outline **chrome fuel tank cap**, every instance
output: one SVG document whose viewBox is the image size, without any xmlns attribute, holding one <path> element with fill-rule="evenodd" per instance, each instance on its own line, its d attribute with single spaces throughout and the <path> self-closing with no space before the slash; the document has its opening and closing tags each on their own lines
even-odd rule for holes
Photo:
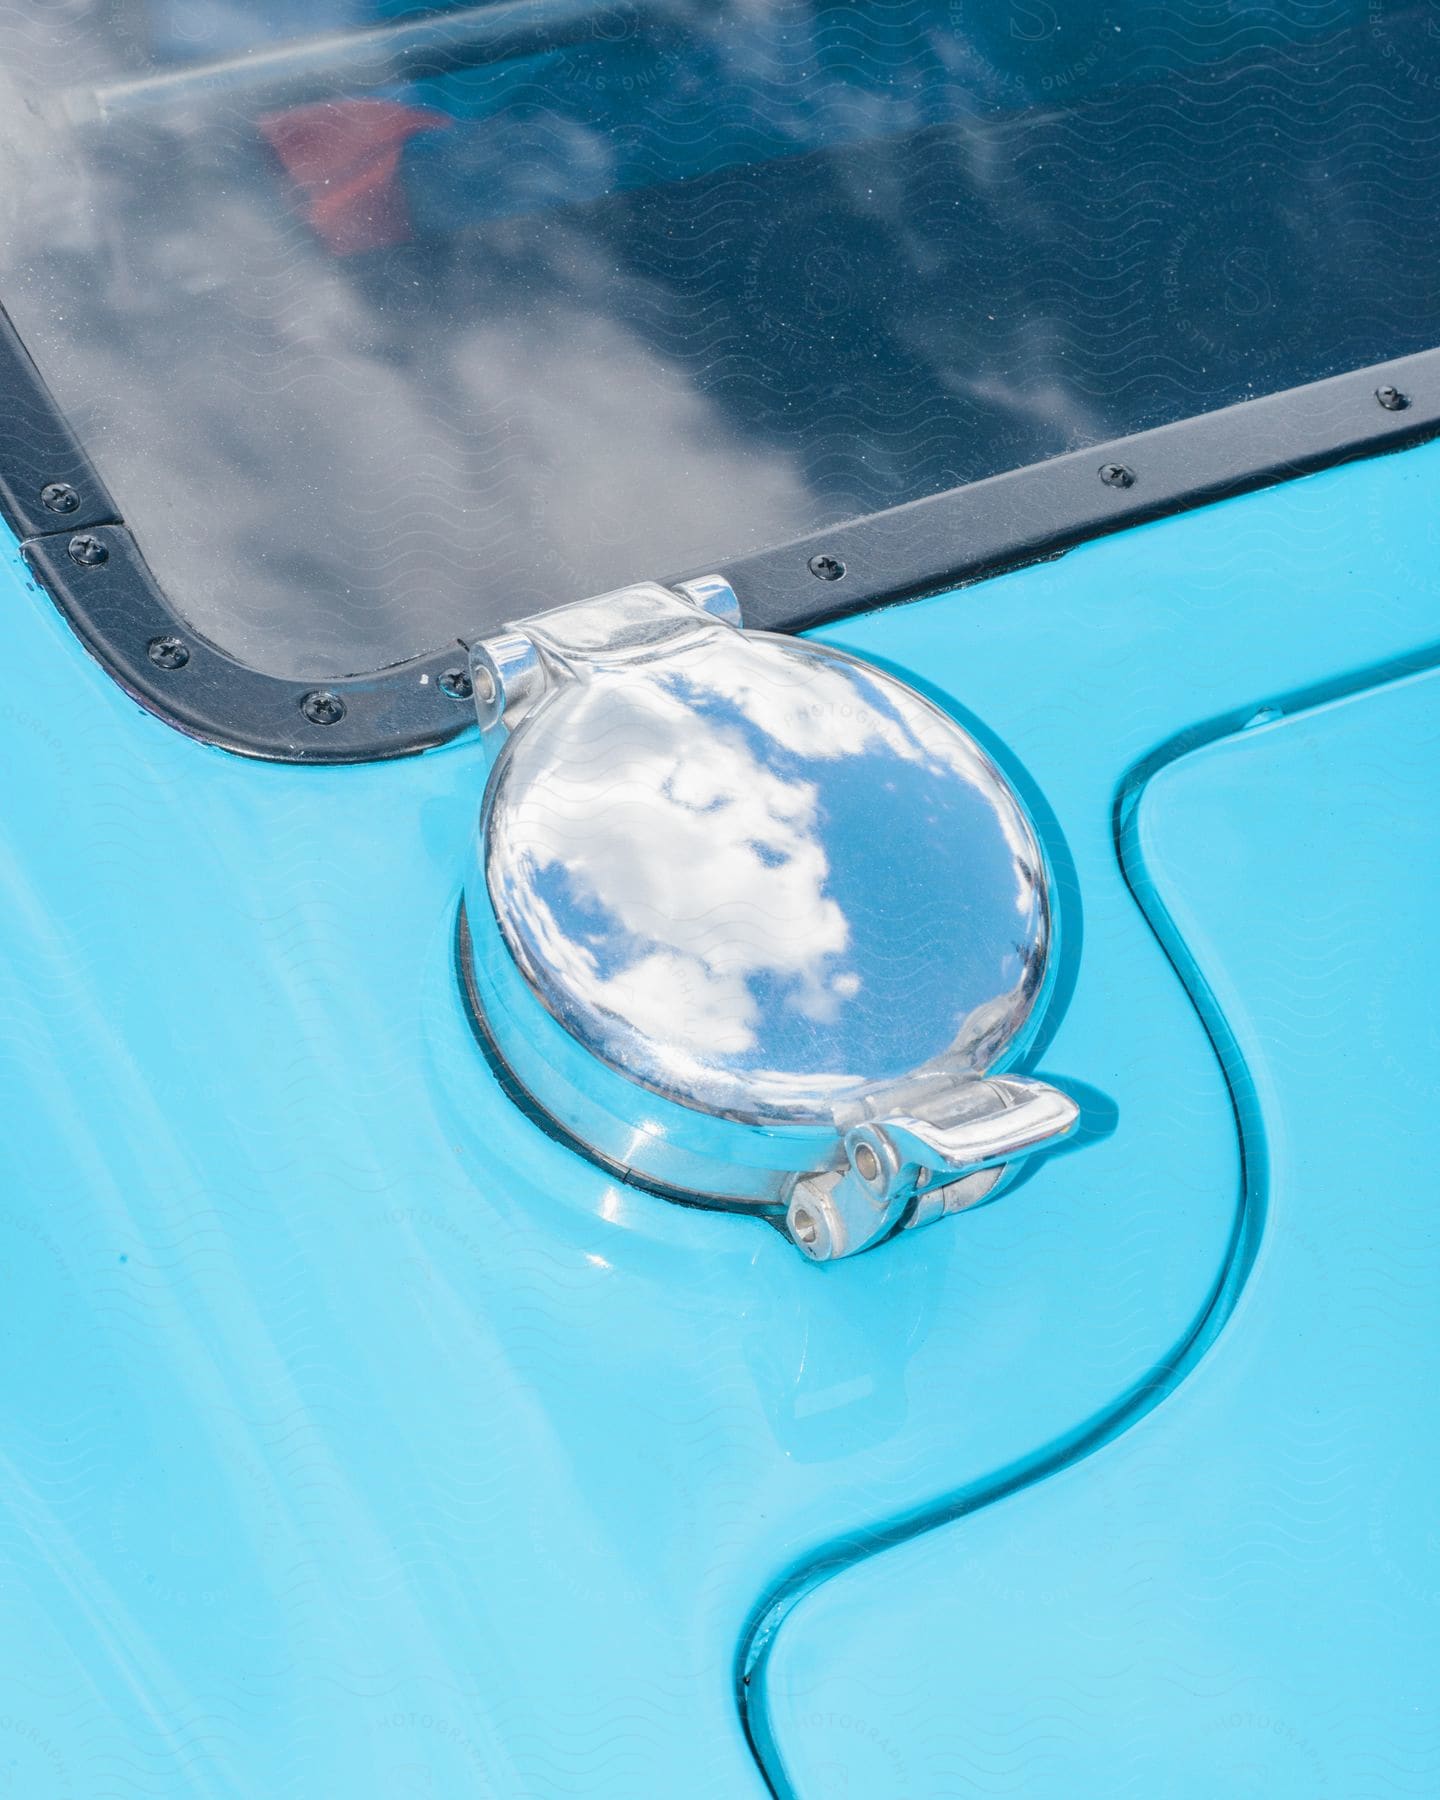
<svg viewBox="0 0 1440 1800">
<path fill-rule="evenodd" d="M 1070 1130 L 1078 1110 L 1058 1089 L 1008 1073 L 1037 1027 L 1052 962 L 1052 924 L 1044 855 L 1017 796 L 982 748 L 948 715 L 891 674 L 819 643 L 743 630 L 734 593 L 718 578 L 673 590 L 645 583 L 529 619 L 471 648 L 471 673 L 490 764 L 466 902 L 466 971 L 477 1016 L 493 1051 L 528 1098 L 600 1162 L 690 1202 L 782 1212 L 792 1241 L 814 1261 L 832 1260 L 993 1195 L 1013 1161 Z"/>
</svg>

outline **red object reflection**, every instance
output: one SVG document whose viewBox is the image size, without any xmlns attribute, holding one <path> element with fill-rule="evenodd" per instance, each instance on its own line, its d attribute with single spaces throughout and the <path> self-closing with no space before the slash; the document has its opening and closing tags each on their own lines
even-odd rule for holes
<svg viewBox="0 0 1440 1800">
<path fill-rule="evenodd" d="M 258 118 L 257 126 L 305 197 L 304 216 L 334 256 L 342 256 L 407 241 L 412 233 L 405 194 L 396 179 L 403 144 L 418 133 L 449 126 L 454 122 L 443 113 L 379 99 L 354 99 L 311 103 Z"/>
</svg>

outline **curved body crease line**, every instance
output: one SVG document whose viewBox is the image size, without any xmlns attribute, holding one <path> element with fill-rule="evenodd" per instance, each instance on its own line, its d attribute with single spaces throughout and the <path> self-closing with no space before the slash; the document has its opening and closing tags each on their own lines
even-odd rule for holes
<svg viewBox="0 0 1440 1800">
<path fill-rule="evenodd" d="M 1134 772 L 1117 807 L 1118 845 L 1134 891 L 1207 1020 L 1232 1085 L 1249 1179 L 1244 1220 L 1216 1308 L 1168 1379 L 1030 1480 L 967 1497 L 940 1529 L 798 1595 L 753 1670 L 748 1704 L 756 1746 L 775 1793 L 818 1795 L 841 1769 L 856 1791 L 935 1796 L 1005 1777 L 1036 1797 L 1262 1791 L 1281 1799 L 1366 1792 L 1380 1797 L 1428 1791 L 1440 1774 L 1440 1637 L 1432 1556 L 1434 1459 L 1415 1432 L 1440 1365 L 1429 1156 L 1415 1110 L 1440 1082 L 1434 1021 L 1440 966 L 1427 942 L 1428 896 L 1440 858 L 1440 674 L 1368 671 L 1263 709 L 1239 729 L 1190 734 Z"/>
</svg>

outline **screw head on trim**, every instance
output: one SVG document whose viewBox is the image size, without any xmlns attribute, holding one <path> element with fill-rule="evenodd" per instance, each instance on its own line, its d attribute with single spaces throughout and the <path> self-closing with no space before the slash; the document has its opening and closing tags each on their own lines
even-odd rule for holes
<svg viewBox="0 0 1440 1800">
<path fill-rule="evenodd" d="M 442 692 L 452 699 L 459 701 L 469 700 L 473 694 L 473 685 L 471 677 L 467 671 L 458 667 L 444 670 L 438 677 L 437 684 Z"/>
<path fill-rule="evenodd" d="M 77 510 L 80 504 L 80 496 L 76 489 L 68 483 L 56 481 L 45 484 L 40 491 L 40 501 L 46 509 L 59 514 L 70 514 Z"/>
<path fill-rule="evenodd" d="M 846 566 L 840 558 L 827 553 L 819 553 L 809 559 L 808 568 L 813 575 L 822 580 L 833 581 L 841 579 L 846 572 Z"/>
<path fill-rule="evenodd" d="M 1410 397 L 1394 386 L 1387 384 L 1379 387 L 1375 390 L 1375 397 L 1381 407 L 1389 411 L 1402 411 L 1410 406 Z"/>
<path fill-rule="evenodd" d="M 1136 478 L 1134 471 L 1126 465 L 1112 462 L 1102 466 L 1099 471 L 1100 479 L 1108 486 L 1119 489 L 1126 489 L 1134 485 Z"/>
<path fill-rule="evenodd" d="M 73 562 L 83 567 L 96 567 L 108 560 L 109 552 L 107 547 L 99 538 L 89 534 L 78 534 L 69 540 L 68 553 Z"/>
<path fill-rule="evenodd" d="M 322 726 L 330 726 L 336 724 L 345 716 L 346 710 L 345 702 L 341 696 L 329 690 L 313 690 L 303 696 L 300 703 L 303 714 L 311 723 Z"/>
<path fill-rule="evenodd" d="M 154 637 L 147 646 L 147 654 L 152 663 L 163 670 L 172 671 L 184 667 L 190 659 L 190 650 L 180 637 L 172 635 Z"/>
</svg>

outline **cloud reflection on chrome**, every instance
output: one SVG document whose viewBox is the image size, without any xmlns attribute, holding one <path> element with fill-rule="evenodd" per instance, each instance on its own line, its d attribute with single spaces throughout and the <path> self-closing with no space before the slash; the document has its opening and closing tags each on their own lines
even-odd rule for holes
<svg viewBox="0 0 1440 1800">
<path fill-rule="evenodd" d="M 572 1032 L 611 1065 L 681 1101 L 759 1121 L 826 1119 L 844 1096 L 939 1062 L 975 1067 L 1028 1009 L 1043 973 L 1048 927 L 1035 836 L 987 757 L 953 722 L 910 690 L 824 647 L 785 640 L 782 658 L 761 639 L 719 630 L 690 651 L 562 688 L 506 749 L 489 830 L 488 883 L 509 942 L 531 983 Z"/>
</svg>

